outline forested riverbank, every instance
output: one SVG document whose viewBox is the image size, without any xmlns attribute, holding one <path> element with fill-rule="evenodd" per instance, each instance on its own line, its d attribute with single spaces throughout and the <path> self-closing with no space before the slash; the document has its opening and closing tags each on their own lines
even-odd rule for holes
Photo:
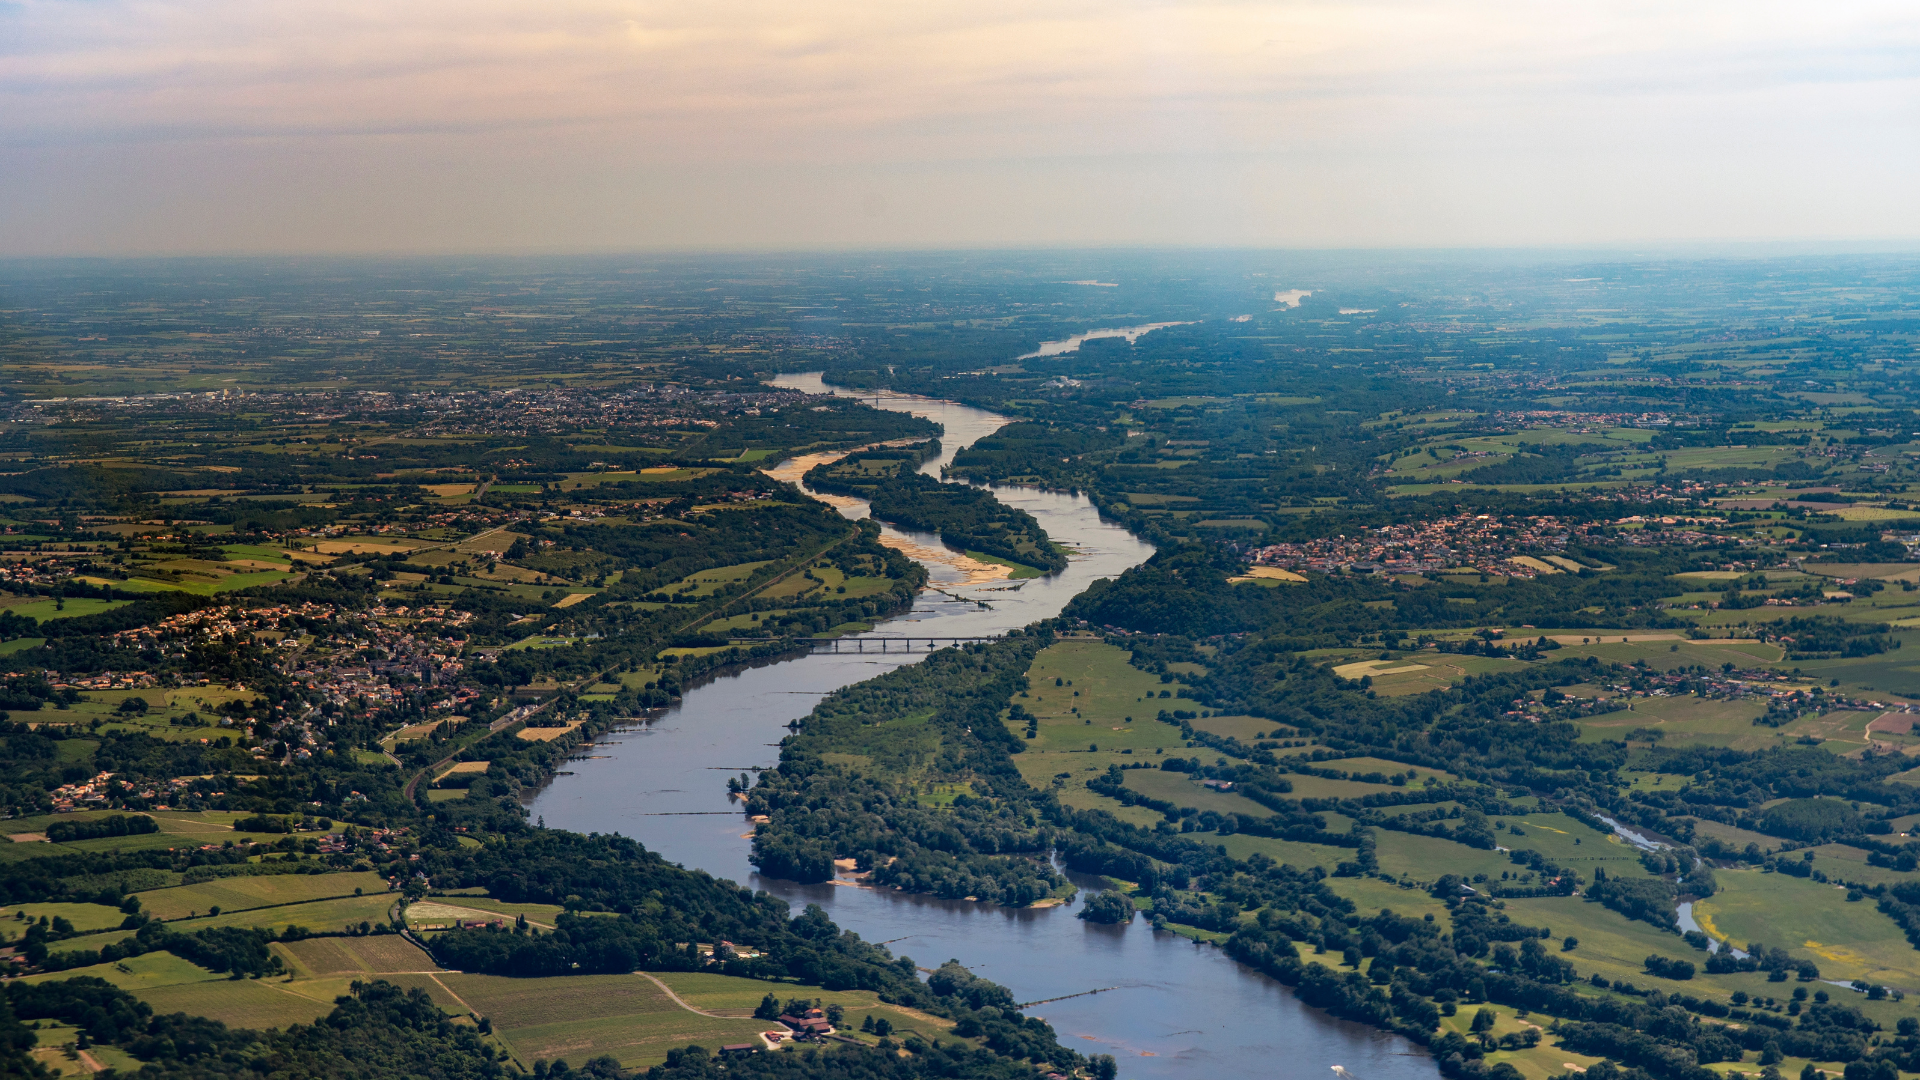
<svg viewBox="0 0 1920 1080">
<path fill-rule="evenodd" d="M 816 490 L 868 499 L 874 517 L 916 531 L 937 533 L 943 542 L 959 551 L 985 554 L 995 560 L 1056 573 L 1067 566 L 1067 554 L 1048 535 L 1032 515 L 1001 502 L 990 488 L 943 482 L 911 469 L 928 455 L 926 450 L 909 448 L 865 452 L 814 467 L 805 474 L 805 484 Z"/>
</svg>

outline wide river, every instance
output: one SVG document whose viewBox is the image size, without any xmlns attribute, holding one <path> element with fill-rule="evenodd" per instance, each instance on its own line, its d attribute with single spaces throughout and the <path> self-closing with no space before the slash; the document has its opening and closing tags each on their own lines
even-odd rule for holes
<svg viewBox="0 0 1920 1080">
<path fill-rule="evenodd" d="M 681 702 L 654 721 L 608 734 L 534 799 L 531 811 L 551 827 L 631 836 L 674 862 L 770 892 L 796 907 L 818 902 L 838 924 L 931 968 L 951 958 L 1008 987 L 1055 1027 L 1064 1043 L 1086 1053 L 1112 1053 L 1128 1080 L 1183 1080 L 1199 1076 L 1328 1079 L 1332 1065 L 1342 1065 L 1360 1080 L 1433 1080 L 1438 1071 L 1424 1049 L 1395 1036 L 1332 1018 L 1301 1003 L 1281 984 L 1232 962 L 1219 949 L 1151 930 L 1142 920 L 1121 928 L 1075 919 L 1078 904 L 1030 911 L 835 885 L 806 885 L 760 876 L 749 863 L 748 825 L 725 791 L 726 777 L 777 763 L 779 738 L 826 693 L 926 657 L 925 644 L 912 653 L 892 651 L 817 653 L 740 669 L 688 690 Z M 877 626 L 873 637 L 923 633 L 941 636 L 996 633 L 1055 615 L 1093 580 L 1116 575 L 1150 557 L 1152 549 L 1101 517 L 1086 498 L 1019 486 L 995 489 L 1001 499 L 1034 515 L 1053 538 L 1076 552 L 1064 573 L 1023 582 L 985 581 L 941 549 L 938 537 L 887 530 L 890 541 L 924 555 L 934 582 L 911 611 Z M 1007 418 L 954 403 L 882 392 L 858 395 L 879 407 L 926 416 L 944 426 L 943 453 L 922 468 L 934 476 L 958 449 L 1008 423 Z M 835 392 L 816 375 L 782 375 L 777 384 L 816 393 Z M 841 506 L 850 517 L 865 516 L 863 504 Z M 1075 878 L 1092 895 L 1100 880 Z"/>
</svg>

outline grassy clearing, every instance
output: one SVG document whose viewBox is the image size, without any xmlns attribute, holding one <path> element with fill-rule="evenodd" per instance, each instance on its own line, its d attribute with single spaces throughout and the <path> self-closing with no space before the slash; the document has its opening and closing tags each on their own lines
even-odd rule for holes
<svg viewBox="0 0 1920 1080">
<path fill-rule="evenodd" d="M 1554 950 L 1573 963 L 1582 978 L 1597 972 L 1612 980 L 1622 980 L 1645 986 L 1657 984 L 1672 990 L 1673 985 L 1646 975 L 1643 959 L 1651 953 L 1703 962 L 1704 954 L 1694 952 L 1677 934 L 1667 933 L 1647 923 L 1632 920 L 1579 896 L 1508 900 L 1506 913 L 1517 923 L 1550 929 Z M 1687 990 L 1699 994 L 1714 977 L 1699 976 Z M 1575 950 L 1560 951 L 1566 936 L 1578 938 Z M 1766 976 L 1761 972 L 1754 981 L 1764 984 Z M 1721 994 L 1722 998 L 1734 988 L 1729 987 Z"/>
<path fill-rule="evenodd" d="M 1160 683 L 1158 678 L 1131 667 L 1123 650 L 1097 642 L 1072 641 L 1055 644 L 1040 652 L 1028 673 L 1032 689 L 1014 700 L 1039 718 L 1037 739 L 1025 740 L 1029 751 L 1014 758 L 1028 782 L 1044 788 L 1058 771 L 1104 771 L 1108 763 L 1139 761 L 1139 755 L 1186 749 L 1177 728 L 1153 720 L 1162 707 L 1171 707 L 1176 699 L 1158 699 L 1161 690 L 1176 691 L 1181 683 Z M 1016 734 L 1024 735 L 1024 726 L 1013 725 Z"/>
<path fill-rule="evenodd" d="M 293 574 L 274 571 L 255 571 L 251 572 L 225 573 L 216 581 L 162 581 L 140 578 L 113 581 L 88 577 L 80 579 L 96 584 L 104 584 L 130 592 L 153 592 L 176 591 L 202 596 L 209 596 L 287 580 Z"/>
<path fill-rule="evenodd" d="M 159 832 L 125 837 L 105 838 L 61 844 L 38 843 L 0 846 L 0 859 L 22 859 L 51 856 L 80 851 L 154 850 L 222 841 L 235 837 L 229 823 L 240 814 L 212 812 L 201 814 L 155 811 L 147 813 L 160 828 Z M 90 811 L 77 814 L 48 815 L 8 820 L 0 830 L 6 834 L 41 833 L 55 821 L 92 820 L 109 816 L 109 811 Z M 72 740 L 61 746 L 93 746 L 91 742 Z"/>
<path fill-rule="evenodd" d="M 234 980 L 220 978 L 215 981 L 159 987 L 135 992 L 159 1014 L 182 1012 L 219 1019 L 231 1026 L 259 1029 L 284 1028 L 300 1023 L 310 1023 L 330 1013 L 334 1007 L 331 997 L 321 1000 L 294 991 L 288 984 L 271 980 Z"/>
<path fill-rule="evenodd" d="M 1861 978 L 1911 991 L 1920 988 L 1920 954 L 1906 940 L 1901 930 L 1869 900 L 1848 903 L 1844 889 L 1782 874 L 1768 874 L 1757 871 L 1718 871 L 1720 889 L 1712 899 L 1695 904 L 1694 913 L 1702 928 L 1740 944 L 1759 941 L 1788 950 L 1794 957 L 1811 959 L 1820 967 L 1823 978 L 1846 980 Z"/>
<path fill-rule="evenodd" d="M 257 927 L 281 930 L 295 925 L 316 931 L 341 931 L 364 922 L 375 924 L 386 922 L 393 898 L 387 895 L 369 895 L 233 912 L 224 911 L 218 916 L 203 915 L 169 922 L 178 922 L 178 929 L 188 932 L 211 927 Z"/>
<path fill-rule="evenodd" d="M 132 601 L 76 597 L 61 599 L 31 598 L 18 597 L 3 603 L 6 610 L 17 616 L 33 618 L 40 621 L 97 614 L 125 606 Z"/>
<path fill-rule="evenodd" d="M 1807 677 L 1821 680 L 1838 679 L 1843 690 L 1887 693 L 1911 698 L 1920 697 L 1920 654 L 1909 655 L 1902 651 L 1875 656 L 1849 659 L 1795 661 L 1793 666 L 1800 668 Z"/>
<path fill-rule="evenodd" d="M 645 1067 L 662 1062 L 668 1050 L 695 1042 L 712 1048 L 725 1043 L 756 1042 L 762 1021 L 705 1017 L 679 1007 L 652 981 L 640 975 L 583 976 L 525 979 L 461 974 L 439 976 L 439 981 L 477 1014 L 487 1017 L 520 1061 L 563 1059 L 576 1066 L 600 1054 L 611 1054 L 626 1068 Z"/>
<path fill-rule="evenodd" d="M 1596 658 L 1608 663 L 1632 664 L 1640 660 L 1662 671 L 1683 667 L 1702 666 L 1716 670 L 1729 660 L 1742 668 L 1781 661 L 1785 653 L 1776 646 L 1728 639 L 1688 640 L 1678 633 L 1649 640 L 1620 641 L 1618 633 L 1611 641 L 1596 640 L 1584 645 L 1570 641 L 1571 634 L 1558 632 L 1555 636 L 1564 646 L 1550 655 L 1554 660 Z M 1637 637 L 1652 637 L 1652 635 L 1631 635 Z M 1794 609 L 1775 609 L 1790 612 Z"/>
<path fill-rule="evenodd" d="M 118 962 L 27 977 L 21 981 L 29 983 L 62 980 L 79 976 L 92 976 L 101 978 L 119 988 L 134 992 L 164 987 L 223 980 L 225 976 L 207 970 L 167 952 L 152 952 Z"/>
<path fill-rule="evenodd" d="M 1260 852 L 1279 863 L 1303 868 L 1318 866 L 1330 872 L 1342 861 L 1352 861 L 1353 853 L 1350 849 L 1257 837 L 1245 834 L 1237 834 L 1219 838 L 1217 842 L 1234 858 L 1243 859 Z M 1346 881 L 1359 879 L 1340 879 Z"/>
<path fill-rule="evenodd" d="M 368 973 L 414 972 L 437 970 L 439 966 L 421 949 L 397 935 L 339 938 L 314 938 L 292 943 L 276 944 L 273 948 L 285 959 L 296 974 L 308 978 L 332 975 L 358 975 Z"/>
<path fill-rule="evenodd" d="M 1893 869 L 1867 865 L 1868 852 L 1862 849 L 1838 844 L 1826 844 L 1810 849 L 1815 853 L 1816 863 L 1822 871 L 1835 880 L 1859 883 L 1870 886 L 1920 880 L 1920 873 L 1902 873 Z"/>
<path fill-rule="evenodd" d="M 551 926 L 559 913 L 564 909 L 556 905 L 532 903 L 517 903 L 481 896 L 440 897 L 444 902 L 483 911 L 512 916 L 524 915 L 531 921 L 543 926 Z"/>
<path fill-rule="evenodd" d="M 38 1045 L 30 1052 L 33 1059 L 55 1076 L 91 1077 L 93 1070 L 80 1060 L 76 1049 L 80 1028 L 59 1022 L 47 1020 L 36 1022 Z M 134 1076 L 145 1063 L 115 1046 L 94 1043 L 86 1052 L 93 1061 L 105 1070 L 117 1070 L 120 1075 Z"/>
<path fill-rule="evenodd" d="M 1776 729 L 1755 726 L 1753 720 L 1766 712 L 1764 700 L 1725 700 L 1673 697 L 1633 700 L 1629 709 L 1578 720 L 1582 741 L 1624 740 L 1630 731 L 1646 727 L 1662 733 L 1662 746 L 1715 746 L 1759 749 L 1780 742 Z"/>
<path fill-rule="evenodd" d="M 114 907 L 87 903 L 28 903 L 0 909 L 0 938 L 13 939 L 23 934 L 27 920 L 43 917 L 68 919 L 80 933 L 117 928 L 127 916 Z M 14 918 L 17 914 L 26 916 L 20 919 Z"/>
<path fill-rule="evenodd" d="M 1485 1059 L 1489 1065 L 1500 1062 L 1508 1063 L 1528 1076 L 1560 1075 L 1569 1072 L 1568 1065 L 1583 1069 L 1599 1062 L 1598 1058 L 1555 1047 L 1551 1037 L 1546 1037 L 1537 1047 L 1508 1051 L 1504 1050 L 1488 1053 Z M 1520 1016 L 1517 1010 L 1509 1006 L 1487 1005 L 1495 1016 L 1495 1024 L 1488 1034 L 1495 1039 L 1510 1034 L 1541 1026 L 1540 1019 Z M 1461 1008 L 1455 1016 L 1441 1018 L 1442 1031 L 1456 1031 L 1468 1035 L 1474 1015 L 1484 1006 L 1474 1005 Z"/>
<path fill-rule="evenodd" d="M 768 565 L 768 561 L 758 561 L 713 569 L 699 572 L 662 587 L 661 591 L 693 598 L 704 598 L 727 586 L 746 582 L 758 568 Z"/>
<path fill-rule="evenodd" d="M 1214 715 L 1189 721 L 1195 729 L 1222 736 L 1236 738 L 1249 744 L 1269 737 L 1276 731 L 1288 731 L 1284 727 L 1269 719 L 1247 716 Z M 1292 738 L 1290 734 L 1282 734 L 1279 738 Z"/>
<path fill-rule="evenodd" d="M 813 577 L 808 579 L 803 573 L 792 574 L 769 586 L 757 595 L 772 599 L 841 599 L 866 597 L 886 593 L 893 583 L 887 578 L 861 575 L 848 576 L 831 564 L 810 566 Z"/>
<path fill-rule="evenodd" d="M 28 981 L 60 980 L 81 976 L 95 976 L 136 995 L 160 1014 L 182 1012 L 219 1019 L 231 1026 L 262 1029 L 309 1022 L 333 1010 L 331 995 L 321 1000 L 293 992 L 286 983 L 266 980 L 235 980 L 206 970 L 166 952 L 155 952 L 113 963 L 30 977 Z"/>
<path fill-rule="evenodd" d="M 1592 866 L 1604 866 L 1612 876 L 1642 875 L 1637 854 L 1614 835 L 1593 829 L 1560 813 L 1534 813 L 1525 815 L 1497 819 L 1496 824 L 1503 827 L 1498 838 L 1499 845 L 1516 850 L 1537 850 L 1557 864 L 1575 867 L 1584 877 L 1591 878 Z M 1517 826 L 1525 836 L 1517 835 L 1512 831 Z"/>
<path fill-rule="evenodd" d="M 1696 836 L 1702 839 L 1713 838 L 1743 848 L 1750 843 L 1757 844 L 1761 850 L 1769 852 L 1777 849 L 1781 842 L 1778 838 L 1700 818 L 1696 824 Z M 1675 778 L 1667 777 L 1668 783 L 1672 782 Z"/>
<path fill-rule="evenodd" d="M 1433 783 L 1450 783 L 1459 782 L 1460 778 L 1442 770 L 1412 768 L 1405 763 L 1382 758 L 1362 756 L 1339 759 L 1320 763 L 1325 767 L 1347 772 L 1351 775 L 1378 772 L 1388 774 L 1414 772 L 1418 774 L 1406 784 L 1407 789 L 1419 790 Z"/>
<path fill-rule="evenodd" d="M 1297 774 L 1288 778 L 1293 785 L 1292 798 L 1356 798 L 1380 792 L 1396 790 L 1392 785 L 1333 779 Z M 1334 768 L 1345 768 L 1344 762 L 1325 763 Z"/>
<path fill-rule="evenodd" d="M 1144 807 L 1128 807 L 1116 800 L 1096 793 L 1086 788 L 1084 781 L 1092 776 L 1090 768 L 1085 775 L 1059 781 L 1061 786 L 1057 789 L 1057 796 L 1063 804 L 1078 810 L 1103 810 L 1119 820 L 1142 827 L 1150 828 L 1165 819 L 1160 813 Z M 1328 863 L 1329 869 L 1334 864 Z"/>
<path fill-rule="evenodd" d="M 386 893 L 388 884 L 375 872 L 230 878 L 139 893 L 145 912 L 170 921 L 194 913 L 204 913 L 217 905 L 226 913 L 280 905 L 302 904 L 317 900 L 353 896 L 356 890 L 378 897 Z"/>
<path fill-rule="evenodd" d="M 1376 830 L 1376 851 L 1381 871 L 1416 881 L 1431 881 L 1448 872 L 1468 877 L 1480 873 L 1498 881 L 1501 872 L 1515 870 L 1514 866 L 1504 854 L 1472 848 L 1454 841 L 1388 830 Z M 1343 859 L 1353 858 L 1350 852 Z"/>
<path fill-rule="evenodd" d="M 1210 810 L 1220 813 L 1241 813 L 1265 818 L 1272 812 L 1260 804 L 1241 795 L 1204 788 L 1187 773 L 1152 770 L 1138 770 L 1125 773 L 1126 787 L 1146 795 L 1203 811 Z"/>
<path fill-rule="evenodd" d="M 1448 910 L 1443 902 L 1434 898 L 1424 890 L 1416 887 L 1405 887 L 1380 881 L 1376 878 L 1336 878 L 1328 881 L 1338 894 L 1355 902 L 1355 910 L 1363 916 L 1370 916 L 1381 910 L 1390 910 L 1398 914 L 1418 918 L 1431 914 L 1436 921 L 1446 920 Z"/>
<path fill-rule="evenodd" d="M 1523 666 L 1523 662 L 1500 658 L 1474 657 L 1439 653 L 1435 651 L 1417 653 L 1388 663 L 1384 669 L 1393 673 L 1370 675 L 1373 690 L 1378 694 L 1391 697 L 1412 695 L 1453 686 L 1473 675 L 1513 671 Z"/>
<path fill-rule="evenodd" d="M 895 1029 L 897 1039 L 916 1031 L 930 1041 L 936 1036 L 945 1036 L 953 1023 L 912 1010 L 881 1003 L 874 992 L 859 990 L 833 991 L 814 986 L 770 982 L 705 973 L 674 972 L 655 975 L 697 1010 L 749 1018 L 765 994 L 771 993 L 783 1003 L 790 998 L 815 998 L 820 1005 L 839 1004 L 846 1010 L 849 1028 L 858 1029 L 860 1016 L 867 1015 L 888 1019 Z"/>
</svg>

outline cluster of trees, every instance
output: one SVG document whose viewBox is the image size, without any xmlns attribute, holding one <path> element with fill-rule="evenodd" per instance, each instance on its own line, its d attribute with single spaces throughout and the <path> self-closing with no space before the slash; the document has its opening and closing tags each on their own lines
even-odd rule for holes
<svg viewBox="0 0 1920 1080">
<path fill-rule="evenodd" d="M 1099 892 L 1085 903 L 1076 917 L 1087 921 L 1106 924 L 1123 924 L 1131 922 L 1135 914 L 1135 905 L 1127 894 L 1114 890 Z"/>
<path fill-rule="evenodd" d="M 1584 892 L 1588 902 L 1597 902 L 1631 919 L 1647 922 L 1658 927 L 1677 930 L 1678 923 L 1674 908 L 1676 893 L 1672 885 L 1659 878 L 1645 877 L 1621 877 L 1608 874 L 1604 868 L 1595 868 L 1593 884 Z"/>
<path fill-rule="evenodd" d="M 101 819 L 70 821 L 57 821 L 48 826 L 46 834 L 48 840 L 55 843 L 63 843 L 86 840 L 156 833 L 160 829 L 151 817 L 144 815 L 131 815 L 113 814 Z"/>
<path fill-rule="evenodd" d="M 1065 551 L 1054 544 L 1031 514 L 1000 502 L 989 488 L 945 483 L 921 474 L 900 469 L 885 473 L 854 473 L 823 464 L 806 473 L 805 481 L 818 489 L 867 497 L 874 517 L 911 529 L 939 534 L 946 545 L 965 551 L 976 551 L 1054 573 L 1068 565 Z"/>
<path fill-rule="evenodd" d="M 1644 960 L 1644 966 L 1649 973 L 1658 977 L 1678 981 L 1692 980 L 1697 969 L 1691 960 L 1666 958 L 1656 954 L 1651 954 Z"/>
<path fill-rule="evenodd" d="M 118 961 L 156 951 L 167 951 L 216 973 L 230 973 L 235 977 L 272 975 L 283 971 L 282 961 L 267 947 L 276 940 L 294 941 L 309 936 L 307 931 L 295 925 L 278 932 L 261 928 L 213 927 L 186 933 L 170 930 L 162 922 L 131 914 L 125 924 L 139 927 L 134 935 L 96 948 L 52 953 L 46 943 L 30 933 L 22 941 L 21 952 L 29 963 L 47 971 L 62 971 Z"/>
<path fill-rule="evenodd" d="M 513 928 L 455 929 L 433 935 L 428 945 L 437 963 L 458 970 L 519 977 L 535 977 L 577 974 L 626 974 L 638 970 L 699 970 L 704 962 L 692 946 L 678 947 L 661 941 L 656 924 L 642 916 L 585 916 L 563 913 L 556 918 L 556 929 L 544 934 L 520 920 Z"/>
<path fill-rule="evenodd" d="M 1824 658 L 1834 656 L 1854 657 L 1881 654 L 1896 645 L 1885 636 L 1891 627 L 1885 623 L 1861 623 L 1824 615 L 1793 617 L 1766 625 L 1762 635 L 1786 646 L 1790 659 Z"/>
</svg>

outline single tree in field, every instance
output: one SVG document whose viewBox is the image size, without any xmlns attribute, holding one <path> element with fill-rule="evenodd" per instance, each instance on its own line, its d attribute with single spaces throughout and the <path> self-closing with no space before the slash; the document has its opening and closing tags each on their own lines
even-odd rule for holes
<svg viewBox="0 0 1920 1080">
<path fill-rule="evenodd" d="M 1497 1021 L 1497 1015 L 1493 1010 L 1483 1007 L 1476 1011 L 1470 1025 L 1470 1032 L 1479 1039 L 1483 1047 L 1490 1046 L 1492 1041 L 1490 1034 Z"/>
</svg>

